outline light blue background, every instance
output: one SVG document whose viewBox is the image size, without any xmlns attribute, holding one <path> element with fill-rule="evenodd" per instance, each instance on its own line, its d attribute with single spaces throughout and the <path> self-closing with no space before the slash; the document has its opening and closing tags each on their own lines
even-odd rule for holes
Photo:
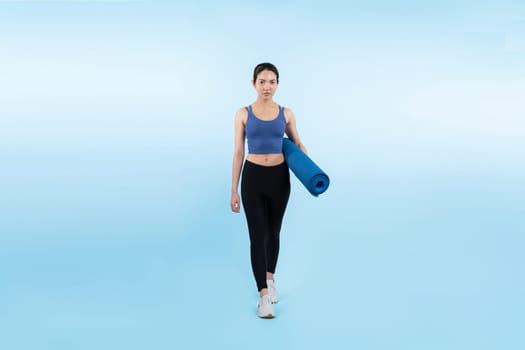
<svg viewBox="0 0 525 350">
<path fill-rule="evenodd" d="M 525 259 L 523 254 L 525 226 L 525 4 L 521 1 L 323 1 L 210 2 L 108 1 L 0 1 L 0 348 L 5 349 L 399 349 L 525 349 Z M 256 98 L 250 83 L 253 66 L 264 61 L 274 62 L 282 73 L 275 101 L 295 110 L 300 134 L 312 158 L 331 176 L 331 188 L 318 198 L 311 197 L 295 178 L 292 182 L 292 193 L 281 236 L 282 246 L 276 281 L 282 295 L 274 321 L 258 320 L 255 311 L 257 296 L 249 262 L 249 243 L 244 216 L 229 211 L 234 112 Z"/>
</svg>

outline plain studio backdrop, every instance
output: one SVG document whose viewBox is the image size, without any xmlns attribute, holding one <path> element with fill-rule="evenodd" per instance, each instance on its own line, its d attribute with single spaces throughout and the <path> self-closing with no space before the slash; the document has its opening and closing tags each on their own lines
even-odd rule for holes
<svg viewBox="0 0 525 350">
<path fill-rule="evenodd" d="M 287 1 L 164 2 L 158 1 L 0 1 L 0 349 L 22 349 L 280 349 L 524 349 L 525 318 L 525 201 L 525 6 L 522 1 Z M 311 157 L 331 176 L 329 190 L 315 199 L 292 175 L 292 192 L 281 235 L 281 252 L 276 278 L 281 294 L 276 319 L 269 321 L 256 318 L 257 293 L 249 262 L 249 241 L 244 215 L 229 211 L 234 112 L 257 98 L 250 82 L 254 65 L 267 61 L 274 63 L 282 73 L 275 101 L 295 111 L 298 129 Z"/>
</svg>

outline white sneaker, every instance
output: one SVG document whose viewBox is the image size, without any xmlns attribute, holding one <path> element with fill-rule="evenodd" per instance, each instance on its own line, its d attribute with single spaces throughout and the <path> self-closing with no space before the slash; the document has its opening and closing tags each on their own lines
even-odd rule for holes
<svg viewBox="0 0 525 350">
<path fill-rule="evenodd" d="M 272 318 L 274 317 L 274 313 L 270 298 L 268 294 L 265 295 L 261 297 L 260 296 L 258 307 L 258 316 L 261 318 Z"/>
<path fill-rule="evenodd" d="M 274 280 L 267 280 L 268 294 L 270 296 L 270 300 L 272 304 L 274 304 L 278 303 L 278 295 Z"/>
</svg>

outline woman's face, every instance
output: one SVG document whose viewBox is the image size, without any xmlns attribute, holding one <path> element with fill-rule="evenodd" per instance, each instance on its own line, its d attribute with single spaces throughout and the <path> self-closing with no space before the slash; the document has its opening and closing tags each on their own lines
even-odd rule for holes
<svg viewBox="0 0 525 350">
<path fill-rule="evenodd" d="M 264 70 L 258 74 L 257 79 L 254 83 L 254 86 L 257 92 L 259 97 L 264 100 L 268 100 L 272 98 L 278 86 L 276 74 L 273 72 L 268 70 Z"/>
</svg>

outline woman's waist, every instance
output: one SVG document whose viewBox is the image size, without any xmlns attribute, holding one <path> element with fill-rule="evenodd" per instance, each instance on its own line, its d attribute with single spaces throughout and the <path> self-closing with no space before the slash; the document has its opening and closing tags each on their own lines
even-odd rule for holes
<svg viewBox="0 0 525 350">
<path fill-rule="evenodd" d="M 285 158 L 283 153 L 276 153 L 260 154 L 248 153 L 246 160 L 256 164 L 258 165 L 267 166 L 272 166 L 279 165 L 285 162 Z"/>
</svg>

